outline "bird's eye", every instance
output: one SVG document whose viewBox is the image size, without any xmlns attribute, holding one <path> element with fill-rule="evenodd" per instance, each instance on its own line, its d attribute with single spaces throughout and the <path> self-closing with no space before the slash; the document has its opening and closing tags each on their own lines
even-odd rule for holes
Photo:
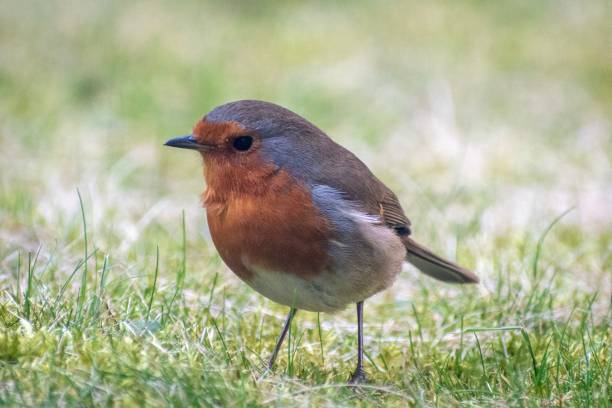
<svg viewBox="0 0 612 408">
<path fill-rule="evenodd" d="M 240 136 L 233 140 L 232 144 L 234 148 L 235 149 L 239 151 L 246 151 L 250 149 L 253 143 L 253 138 L 250 136 Z"/>
</svg>

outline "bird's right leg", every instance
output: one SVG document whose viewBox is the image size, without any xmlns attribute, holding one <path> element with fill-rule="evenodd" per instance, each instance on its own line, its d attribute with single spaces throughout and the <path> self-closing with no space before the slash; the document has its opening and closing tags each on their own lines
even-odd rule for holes
<svg viewBox="0 0 612 408">
<path fill-rule="evenodd" d="M 289 330 L 293 318 L 297 312 L 297 308 L 291 308 L 287 316 L 284 326 L 280 335 L 277 341 L 271 357 L 268 364 L 268 370 L 272 370 L 277 357 L 283 342 Z"/>
<path fill-rule="evenodd" d="M 357 311 L 358 329 L 358 341 L 357 366 L 350 379 L 348 384 L 356 384 L 363 383 L 367 381 L 367 377 L 364 369 L 363 368 L 363 306 L 365 302 L 361 301 L 356 304 Z"/>
</svg>

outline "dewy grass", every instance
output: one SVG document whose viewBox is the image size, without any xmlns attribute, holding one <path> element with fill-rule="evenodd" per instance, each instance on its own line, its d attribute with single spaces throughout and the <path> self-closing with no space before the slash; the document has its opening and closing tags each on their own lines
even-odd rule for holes
<svg viewBox="0 0 612 408">
<path fill-rule="evenodd" d="M 0 102 L 0 406 L 610 406 L 612 377 L 611 325 L 612 221 L 610 214 L 612 131 L 612 60 L 608 57 L 612 10 L 608 2 L 596 0 L 587 8 L 571 3 L 398 2 L 389 8 L 377 2 L 355 2 L 341 6 L 290 2 L 247 6 L 197 2 L 75 3 L 69 8 L 10 1 L 1 14 Z M 303 114 L 364 160 L 399 196 L 418 239 L 476 271 L 483 281 L 478 287 L 452 287 L 435 282 L 407 267 L 393 288 L 365 302 L 365 367 L 372 381 L 357 390 L 345 386 L 355 363 L 357 339 L 353 307 L 337 315 L 298 312 L 272 373 L 262 374 L 288 310 L 259 296 L 226 270 L 211 241 L 196 192 L 202 189 L 200 162 L 160 148 L 166 138 L 187 131 L 201 114 L 222 102 L 245 97 L 272 100 Z"/>
</svg>

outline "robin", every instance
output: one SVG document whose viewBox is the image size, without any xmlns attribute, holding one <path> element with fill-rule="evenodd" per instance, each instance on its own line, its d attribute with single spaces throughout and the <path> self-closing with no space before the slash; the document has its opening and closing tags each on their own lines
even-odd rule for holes
<svg viewBox="0 0 612 408">
<path fill-rule="evenodd" d="M 272 103 L 254 100 L 241 100 L 219 106 L 198 121 L 190 135 L 171 139 L 164 145 L 198 151 L 203 157 L 206 188 L 202 197 L 212 240 L 222 259 L 238 277 L 263 296 L 291 308 L 268 364 L 272 368 L 292 320 L 299 309 L 317 312 L 335 312 L 356 303 L 358 330 L 357 366 L 350 379 L 351 383 L 366 381 L 363 365 L 363 306 L 366 299 L 391 286 L 406 260 L 432 278 L 451 283 L 478 283 L 478 278 L 472 272 L 438 256 L 412 238 L 409 220 L 394 193 L 371 173 L 366 165 L 349 151 L 336 143 L 321 130 L 296 113 Z"/>
</svg>

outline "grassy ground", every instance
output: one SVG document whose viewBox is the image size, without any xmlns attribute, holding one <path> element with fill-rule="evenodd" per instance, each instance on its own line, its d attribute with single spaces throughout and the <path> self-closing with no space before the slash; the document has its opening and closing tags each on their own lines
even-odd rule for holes
<svg viewBox="0 0 612 408">
<path fill-rule="evenodd" d="M 142 2 L 3 2 L 0 17 L 0 405 L 151 405 L 267 405 L 604 406 L 611 403 L 612 139 L 612 6 L 603 1 L 582 2 L 353 2 L 349 6 L 279 2 L 268 6 L 230 2 L 224 8 L 196 3 Z M 303 114 L 358 154 L 398 195 L 413 221 L 415 237 L 475 270 L 483 278 L 480 287 L 452 287 L 428 279 L 407 266 L 394 287 L 365 302 L 367 369 L 372 381 L 358 393 L 344 386 L 356 358 L 355 318 L 353 309 L 335 315 L 299 314 L 274 374 L 261 378 L 262 362 L 268 357 L 287 310 L 253 293 L 223 266 L 208 236 L 198 194 L 203 188 L 199 159 L 160 146 L 169 136 L 187 133 L 198 117 L 221 102 L 248 97 L 275 101 Z"/>
</svg>

